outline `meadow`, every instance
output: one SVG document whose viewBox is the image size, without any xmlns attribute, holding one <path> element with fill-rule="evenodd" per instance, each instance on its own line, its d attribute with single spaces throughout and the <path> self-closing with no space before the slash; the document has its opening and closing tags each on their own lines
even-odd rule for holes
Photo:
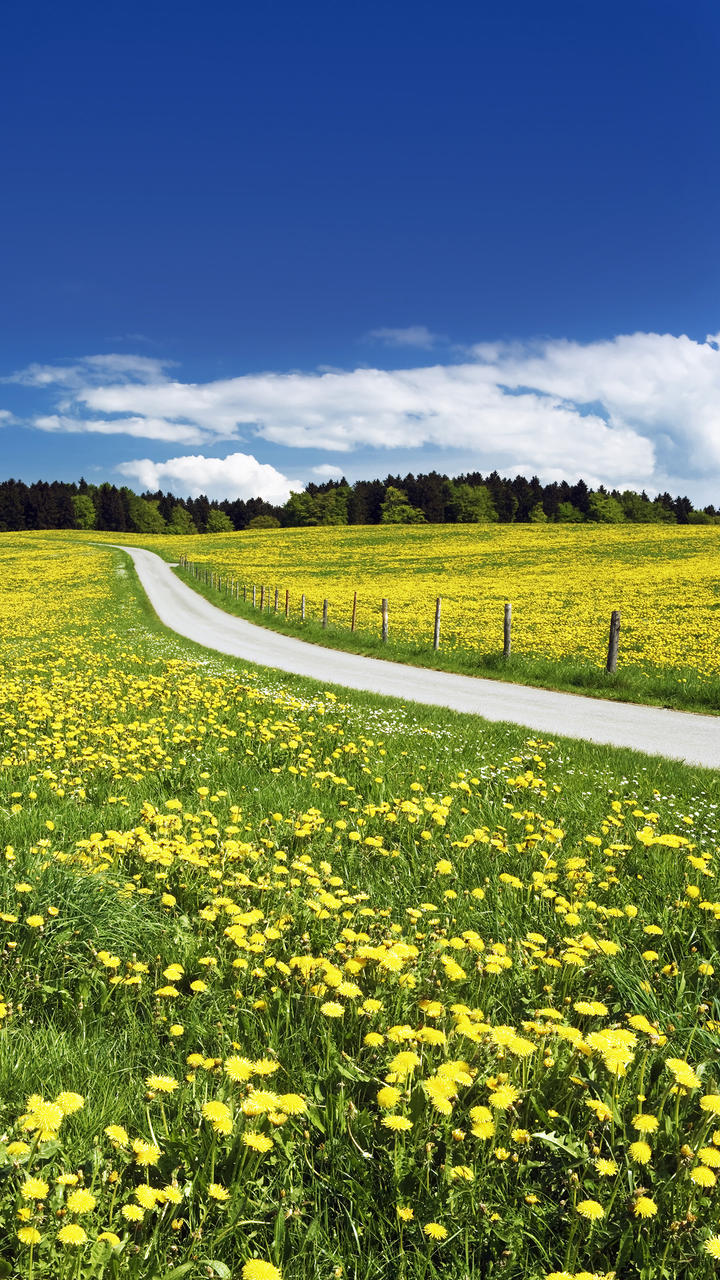
<svg viewBox="0 0 720 1280">
<path fill-rule="evenodd" d="M 718 779 L 712 773 L 626 752 L 531 736 L 526 730 L 333 689 L 214 656 L 164 632 L 148 609 L 126 556 L 59 535 L 13 534 L 0 538 L 0 854 L 0 1274 L 20 1280 L 268 1280 L 504 1277 L 508 1280 L 700 1279 L 714 1275 L 720 1256 L 720 1001 L 718 997 Z"/>
<path fill-rule="evenodd" d="M 453 670 L 628 699 L 715 711 L 720 707 L 720 532 L 714 527 L 630 525 L 453 525 L 449 526 L 383 526 L 257 530 L 192 538 L 134 538 L 174 561 L 184 555 L 203 569 L 250 588 L 265 586 L 265 622 L 322 643 Z M 622 616 L 618 672 L 609 679 L 605 671 L 610 615 L 617 608 Z M 504 601 L 513 603 L 511 661 L 502 659 Z M 436 597 L 442 597 L 439 652 L 432 652 Z M 389 601 L 389 641 L 381 645 L 381 598 Z M 257 619 L 257 613 L 223 594 L 222 605 Z M 350 635 L 354 591 L 357 595 L 356 634 Z M 321 629 L 323 600 L 328 600 L 328 628 Z M 306 621 L 300 622 L 301 594 L 306 595 Z M 284 620 L 285 591 L 290 603 L 289 623 Z M 275 587 L 279 593 L 279 614 L 274 613 Z M 195 577 L 183 575 L 191 585 L 199 586 Z"/>
</svg>

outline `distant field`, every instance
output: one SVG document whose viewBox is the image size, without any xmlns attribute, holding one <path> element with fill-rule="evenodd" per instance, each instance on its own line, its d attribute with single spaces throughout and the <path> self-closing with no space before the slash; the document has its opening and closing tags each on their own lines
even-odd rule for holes
<svg viewBox="0 0 720 1280">
<path fill-rule="evenodd" d="M 628 526 L 457 526 L 321 528 L 263 531 L 180 539 L 143 539 L 143 544 L 173 555 L 184 554 L 247 583 L 290 590 L 292 611 L 297 614 L 301 592 L 306 594 L 309 614 L 317 618 L 327 597 L 330 619 L 349 626 L 354 590 L 358 591 L 358 627 L 378 633 L 381 597 L 388 597 L 392 639 L 431 645 L 436 596 L 442 596 L 441 646 L 445 652 L 466 654 L 496 650 L 501 646 L 504 601 L 513 604 L 513 647 L 516 653 L 554 659 L 579 658 L 604 666 L 610 613 L 614 608 L 622 611 L 621 661 L 649 670 L 689 667 L 705 678 L 720 675 L 720 530 L 688 527 Z"/>
<path fill-rule="evenodd" d="M 324 688 L 207 653 L 160 629 L 122 555 L 50 534 L 0 537 L 0 1259 L 0 1275 L 17 1280 L 556 1280 L 711 1280 L 720 1251 L 717 1210 L 720 1161 L 718 783 L 713 774 L 629 753 L 528 736 L 527 730 Z"/>
</svg>

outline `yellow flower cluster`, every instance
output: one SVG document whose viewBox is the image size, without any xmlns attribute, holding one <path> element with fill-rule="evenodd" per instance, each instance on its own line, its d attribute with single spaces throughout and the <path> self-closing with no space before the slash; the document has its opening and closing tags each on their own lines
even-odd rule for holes
<svg viewBox="0 0 720 1280">
<path fill-rule="evenodd" d="M 371 1257 L 406 1256 L 450 1272 L 454 1241 L 479 1274 L 490 1262 L 507 1276 L 603 1277 L 617 1255 L 640 1273 L 645 1257 L 665 1256 L 669 1272 L 690 1280 L 717 1257 L 717 1180 L 720 1167 L 720 1030 L 715 1006 L 719 911 L 717 789 L 701 777 L 680 795 L 665 785 L 671 773 L 614 772 L 604 755 L 570 755 L 521 731 L 466 729 L 448 719 L 341 703 L 332 696 L 158 645 L 106 552 L 19 536 L 1 546 L 7 591 L 0 705 L 0 945 L 3 950 L 2 1061 L 23 1067 L 0 1077 L 4 1101 L 0 1200 L 10 1256 L 19 1274 L 54 1275 L 107 1264 L 133 1280 L 204 1259 L 248 1280 L 297 1280 L 308 1271 L 323 1217 L 333 1225 L 322 1246 L 339 1268 L 357 1256 L 358 1239 Z M 86 1041 L 96 1053 L 108 1047 L 103 1070 L 86 1061 Z"/>
</svg>

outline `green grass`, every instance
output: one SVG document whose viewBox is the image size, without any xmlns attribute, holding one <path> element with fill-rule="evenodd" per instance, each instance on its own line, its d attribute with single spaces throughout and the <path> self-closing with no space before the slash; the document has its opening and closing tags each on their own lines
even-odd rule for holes
<svg viewBox="0 0 720 1280">
<path fill-rule="evenodd" d="M 136 1228 L 115 1219 L 122 1246 L 55 1246 L 63 1192 L 51 1189 L 33 1262 L 36 1280 L 144 1280 L 239 1276 L 248 1258 L 268 1259 L 290 1280 L 340 1276 L 376 1280 L 484 1277 L 537 1280 L 554 1270 L 705 1280 L 714 1272 L 702 1244 L 717 1220 L 712 1197 L 689 1184 L 681 1144 L 701 1145 L 696 1094 L 670 1100 L 665 1057 L 689 1055 L 709 1093 L 718 1088 L 717 980 L 698 971 L 700 961 L 720 967 L 716 916 L 685 891 L 696 881 L 711 904 L 717 897 L 718 775 L 653 757 L 563 739 L 541 740 L 519 727 L 337 689 L 220 657 L 182 640 L 159 625 L 122 553 L 108 552 L 109 599 L 90 607 L 87 628 L 68 638 L 63 693 L 54 666 L 60 642 L 32 635 L 5 652 L 6 670 L 20 674 L 23 691 L 38 677 L 47 691 L 48 715 L 32 724 L 24 747 L 16 734 L 31 723 L 25 693 L 6 695 L 7 730 L 0 747 L 4 861 L 0 862 L 0 912 L 20 919 L 2 922 L 3 996 L 12 1009 L 0 1036 L 1 1129 L 10 1136 L 29 1094 L 77 1090 L 87 1101 L 35 1155 L 13 1160 L 0 1143 L 0 1257 L 16 1280 L 29 1278 L 29 1249 L 16 1243 L 17 1188 L 30 1165 L 36 1177 L 72 1171 L 95 1189 L 102 1211 L 85 1219 L 91 1240 L 144 1175 L 102 1135 L 108 1123 L 157 1141 L 163 1154 L 149 1181 L 183 1187 L 182 1203 L 151 1214 Z M 520 1026 L 548 1004 L 585 1029 L 625 1026 L 627 1013 L 643 1013 L 668 1037 L 666 1047 L 642 1038 L 629 1073 L 614 1085 L 600 1060 L 546 1034 L 530 1060 L 452 1034 L 451 1005 L 482 1009 L 489 1024 Z M 214 1133 L 199 1111 L 206 1098 L 242 1098 L 219 1066 L 188 1067 L 191 1051 L 210 1059 L 277 1057 L 281 1069 L 265 1086 L 305 1095 L 308 1113 L 271 1133 L 277 1144 L 266 1157 Z M 334 989 L 316 996 L 294 975 L 262 962 L 312 954 L 342 966 L 359 945 L 342 938 L 349 927 L 380 945 L 400 938 L 419 950 L 405 968 L 414 986 L 369 964 L 356 976 L 364 994 L 384 1001 L 379 1015 L 360 1015 L 349 998 L 341 1021 L 320 1013 Z M 367 1047 L 366 1031 L 427 1024 L 447 1029 L 448 1047 L 420 1047 L 423 1065 L 401 1106 L 415 1126 L 408 1136 L 383 1129 L 376 1097 L 401 1042 Z M 495 1149 L 519 1153 L 518 1165 L 495 1158 L 492 1143 L 451 1137 L 503 1070 L 522 1088 L 515 1110 L 501 1115 Z M 260 930 L 291 917 L 255 956 L 225 939 L 225 923 L 201 917 L 216 889 L 264 915 Z M 474 1074 L 447 1118 L 431 1111 L 420 1082 L 446 1057 L 467 1060 Z M 575 1199 L 613 1195 L 594 1174 L 594 1146 L 622 1163 L 611 1212 L 591 1233 L 573 1210 Z M 663 1119 L 651 1168 L 636 1167 L 625 1155 L 639 1092 Z M 548 963 L 585 931 L 622 945 L 617 956 L 589 952 L 581 965 Z M 636 836 L 648 823 L 657 833 L 688 834 L 707 871 L 689 865 L 684 846 L 644 845 Z M 71 727 L 78 694 L 90 687 L 77 744 L 51 726 L 61 701 Z M 591 1124 L 584 1098 L 610 1098 L 618 1113 L 612 1127 Z M 476 969 L 495 942 L 506 945 L 513 966 L 494 976 Z M 645 1224 L 628 1209 L 642 1184 L 656 1197 L 661 1212 Z M 186 970 L 177 1001 L 154 997 L 171 962 Z M 150 1072 L 173 1075 L 180 1088 L 165 1100 L 146 1096 Z M 137 961 L 148 966 L 141 987 L 111 985 L 109 978 Z M 167 851 L 195 831 L 202 836 L 201 864 Z M 285 888 L 277 869 L 305 858 L 315 874 Z M 575 999 L 604 1001 L 610 1015 L 585 1021 L 571 1009 Z M 350 920 L 319 905 L 323 894 L 347 892 Z M 468 929 L 483 937 L 482 954 L 449 946 Z M 524 941 L 531 930 L 546 938 L 545 960 L 533 960 Z M 448 1240 L 433 1245 L 420 1228 L 433 1220 L 447 1226 Z M 475 1168 L 475 1181 L 449 1183 L 447 1169 L 460 1164 Z M 467 977 L 453 980 L 444 972 L 442 955 L 458 956 Z M 444 1004 L 441 1018 L 424 1018 L 417 1002 L 424 997 Z M 568 906 L 532 887 L 532 872 L 552 876 L 547 884 Z M 103 852 L 78 860 L 93 832 L 106 841 Z M 177 829 L 163 827 L 166 801 L 179 801 Z M 226 1206 L 208 1196 L 213 1179 L 232 1191 Z M 413 1206 L 415 1223 L 400 1224 L 396 1204 Z M 22 922 L 30 910 L 43 912 L 42 931 Z M 97 958 L 103 949 L 121 959 L 117 971 Z M 194 996 L 188 983 L 208 976 L 208 991 Z M 520 1128 L 534 1136 L 526 1148 L 511 1139 Z M 402 808 L 421 798 L 418 823 Z M 324 819 L 303 836 L 304 814 Z M 649 943 L 660 953 L 657 962 L 641 958 Z M 452 861 L 452 875 L 436 871 L 442 858 Z M 363 840 L 382 835 L 384 852 Z"/>
</svg>

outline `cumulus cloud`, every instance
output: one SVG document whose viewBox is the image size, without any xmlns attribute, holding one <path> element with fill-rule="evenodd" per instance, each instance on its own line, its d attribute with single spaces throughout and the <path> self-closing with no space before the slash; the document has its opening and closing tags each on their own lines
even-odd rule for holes
<svg viewBox="0 0 720 1280">
<path fill-rule="evenodd" d="M 315 477 L 323 481 L 334 479 L 341 479 L 343 475 L 342 469 L 336 466 L 329 464 L 321 464 L 311 468 L 311 474 Z"/>
<path fill-rule="evenodd" d="M 370 339 L 382 342 L 392 347 L 413 346 L 418 348 L 429 349 L 439 340 L 439 335 L 433 333 L 424 325 L 415 325 L 402 328 L 379 328 L 370 331 L 368 335 Z"/>
<path fill-rule="evenodd" d="M 457 363 L 386 370 L 371 368 L 246 375 L 203 383 L 189 383 L 169 374 L 167 363 L 138 356 L 97 356 L 66 366 L 34 366 L 14 376 L 56 398 L 49 412 L 34 421 L 41 430 L 121 433 L 185 445 L 211 444 L 223 439 L 264 441 L 290 449 L 313 449 L 345 455 L 360 450 L 382 454 L 373 467 L 393 466 L 390 450 L 412 451 L 420 469 L 424 450 L 442 452 L 447 470 L 453 470 L 453 453 L 480 470 L 537 472 L 544 479 L 575 479 L 581 474 L 591 483 L 697 492 L 720 482 L 720 334 L 700 342 L 683 335 L 640 333 L 584 344 L 559 339 L 525 344 L 480 344 Z"/>
<path fill-rule="evenodd" d="M 288 499 L 291 489 L 291 481 L 272 466 L 261 463 L 253 456 L 238 452 L 223 458 L 212 458 L 199 454 L 174 457 L 159 463 L 146 458 L 121 463 L 116 469 L 120 474 L 136 481 L 142 489 L 154 491 L 160 488 L 192 497 L 204 494 L 217 500 L 260 497 L 271 503 L 282 504 Z M 303 484 L 296 482 L 294 488 L 301 488 Z"/>
</svg>

